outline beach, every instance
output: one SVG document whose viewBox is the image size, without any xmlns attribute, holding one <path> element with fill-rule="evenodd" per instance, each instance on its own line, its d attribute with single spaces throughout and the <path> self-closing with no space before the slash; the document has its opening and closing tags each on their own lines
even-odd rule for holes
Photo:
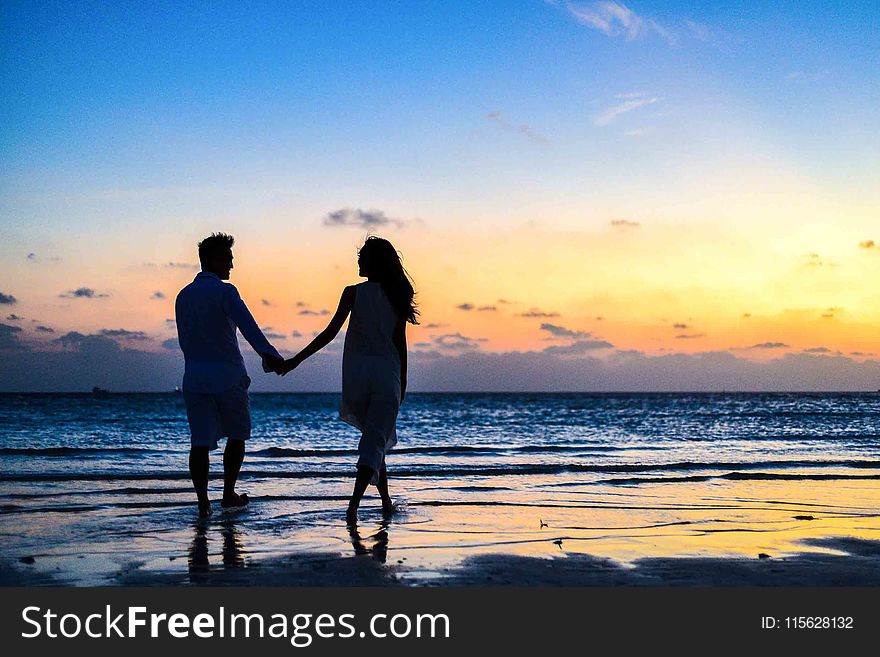
<svg viewBox="0 0 880 657">
<path fill-rule="evenodd" d="M 335 395 L 253 395 L 255 429 L 238 488 L 253 498 L 246 511 L 220 511 L 220 452 L 213 457 L 211 490 L 215 514 L 199 522 L 186 469 L 186 426 L 174 395 L 134 395 L 100 400 L 86 396 L 1 396 L 0 433 L 0 582 L 4 585 L 87 586 L 259 586 L 880 586 L 880 442 L 871 424 L 880 401 L 869 395 L 616 395 L 411 395 L 400 421 L 401 444 L 388 458 L 391 489 L 400 507 L 394 517 L 383 518 L 374 488 L 367 492 L 356 531 L 345 526 L 344 511 L 352 480 L 356 434 L 334 417 Z"/>
</svg>

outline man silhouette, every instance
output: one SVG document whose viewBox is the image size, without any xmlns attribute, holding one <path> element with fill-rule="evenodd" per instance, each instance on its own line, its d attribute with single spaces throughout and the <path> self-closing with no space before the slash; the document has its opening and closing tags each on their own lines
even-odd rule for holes
<svg viewBox="0 0 880 657">
<path fill-rule="evenodd" d="M 185 370 L 182 387 L 191 435 L 189 469 L 198 500 L 199 516 L 206 517 L 212 513 L 208 492 L 209 451 L 217 448 L 219 438 L 228 437 L 224 453 L 224 489 L 221 506 L 225 508 L 244 507 L 248 502 L 248 495 L 235 493 L 235 486 L 245 453 L 245 441 L 250 437 L 251 427 L 248 393 L 250 382 L 238 344 L 236 329 L 240 331 L 256 352 L 263 357 L 263 371 L 277 371 L 283 363 L 282 357 L 264 336 L 234 285 L 228 282 L 233 264 L 232 248 L 235 238 L 223 233 L 214 233 L 198 244 L 201 271 L 192 282 L 182 289 L 176 298 L 175 309 L 179 343 L 185 358 Z"/>
</svg>

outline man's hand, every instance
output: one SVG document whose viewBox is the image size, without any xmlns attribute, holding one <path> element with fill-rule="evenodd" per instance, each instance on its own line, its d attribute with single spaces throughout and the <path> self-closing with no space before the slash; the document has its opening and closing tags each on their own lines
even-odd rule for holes
<svg viewBox="0 0 880 657">
<path fill-rule="evenodd" d="M 282 362 L 281 368 L 279 373 L 282 377 L 294 369 L 299 365 L 300 361 L 298 361 L 296 357 L 294 357 Z"/>
</svg>

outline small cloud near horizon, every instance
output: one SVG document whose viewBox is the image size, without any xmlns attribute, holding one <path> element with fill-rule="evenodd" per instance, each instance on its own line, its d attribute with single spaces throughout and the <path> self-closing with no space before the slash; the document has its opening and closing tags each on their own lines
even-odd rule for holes
<svg viewBox="0 0 880 657">
<path fill-rule="evenodd" d="M 745 349 L 769 349 L 790 348 L 790 345 L 780 342 L 765 342 L 752 345 Z"/>
<path fill-rule="evenodd" d="M 300 310 L 298 314 L 302 316 L 326 316 L 330 314 L 330 311 L 326 309 L 323 309 L 319 311 L 310 310 L 309 308 L 304 310 Z"/>
<path fill-rule="evenodd" d="M 13 305 L 17 303 L 17 298 L 11 294 L 7 294 L 0 291 L 0 305 Z"/>
<path fill-rule="evenodd" d="M 560 317 L 560 314 L 557 312 L 548 312 L 542 311 L 536 308 L 532 308 L 527 312 L 517 314 L 521 317 L 532 318 L 551 318 Z"/>
<path fill-rule="evenodd" d="M 474 305 L 470 303 L 462 303 L 455 306 L 459 310 L 466 311 L 470 311 L 474 309 Z"/>
<path fill-rule="evenodd" d="M 60 297 L 65 298 L 84 298 L 88 299 L 109 297 L 109 294 L 103 293 L 98 293 L 95 289 L 87 287 L 80 287 L 61 294 Z"/>
<path fill-rule="evenodd" d="M 588 332 L 569 329 L 565 327 L 549 323 L 542 323 L 540 326 L 540 330 L 550 333 L 552 337 L 561 338 L 584 338 L 592 335 Z"/>
<path fill-rule="evenodd" d="M 151 300 L 162 300 L 166 298 L 166 295 L 161 291 L 156 290 L 150 297 Z"/>
</svg>

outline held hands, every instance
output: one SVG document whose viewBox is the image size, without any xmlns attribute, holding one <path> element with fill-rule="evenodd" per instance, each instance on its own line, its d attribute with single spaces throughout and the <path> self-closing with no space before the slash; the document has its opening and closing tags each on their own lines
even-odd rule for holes
<svg viewBox="0 0 880 657">
<path fill-rule="evenodd" d="M 263 367 L 264 371 L 277 373 L 277 375 L 281 375 L 285 362 L 284 358 L 276 357 L 269 355 L 263 355 L 262 359 L 263 361 Z"/>
<path fill-rule="evenodd" d="M 293 357 L 282 362 L 280 368 L 277 372 L 280 376 L 284 376 L 288 373 L 294 369 L 299 365 L 301 361 L 297 357 Z"/>
</svg>

